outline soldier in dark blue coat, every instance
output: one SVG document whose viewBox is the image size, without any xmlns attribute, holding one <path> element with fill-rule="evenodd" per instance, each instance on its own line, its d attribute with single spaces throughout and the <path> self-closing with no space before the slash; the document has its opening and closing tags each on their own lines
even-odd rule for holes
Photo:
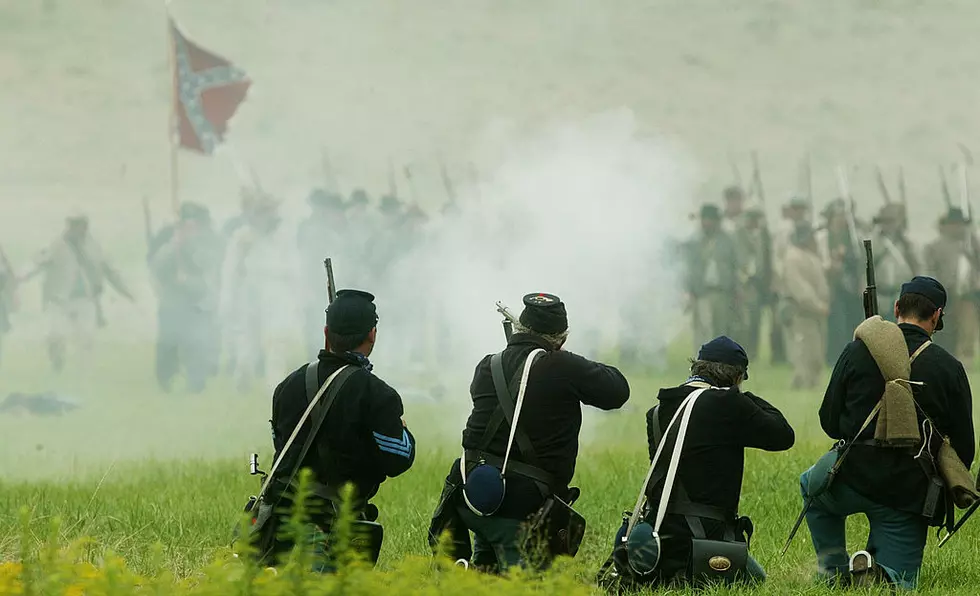
<svg viewBox="0 0 980 596">
<path fill-rule="evenodd" d="M 461 466 L 473 482 L 460 492 L 446 491 L 440 509 L 454 518 L 446 527 L 433 527 L 429 533 L 471 531 L 475 537 L 471 562 L 482 570 L 499 571 L 529 563 L 521 547 L 525 542 L 525 524 L 553 494 L 564 502 L 575 499 L 569 486 L 574 474 L 579 444 L 583 404 L 606 410 L 618 409 L 628 401 L 630 390 L 627 381 L 617 368 L 592 361 L 562 349 L 568 334 L 568 322 L 564 304 L 555 296 L 547 294 L 530 294 L 524 297 L 525 308 L 500 356 L 502 375 L 516 400 L 526 360 L 533 350 L 543 350 L 532 363 L 527 379 L 526 390 L 516 430 L 527 438 L 523 442 L 517 438 L 511 448 L 506 479 L 506 492 L 496 510 L 489 514 L 476 512 L 472 503 L 484 497 L 471 474 L 482 463 L 500 467 L 506 455 L 511 428 L 495 387 L 491 354 L 484 357 L 476 367 L 470 389 L 473 407 L 461 439 L 466 461 L 463 466 L 456 459 L 447 478 L 448 486 L 463 486 Z M 534 564 L 547 565 L 553 553 L 544 553 L 544 560 Z"/>
</svg>

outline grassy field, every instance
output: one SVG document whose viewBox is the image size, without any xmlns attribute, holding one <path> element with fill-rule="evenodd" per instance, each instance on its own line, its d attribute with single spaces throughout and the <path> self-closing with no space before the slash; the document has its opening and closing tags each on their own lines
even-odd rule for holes
<svg viewBox="0 0 980 596">
<path fill-rule="evenodd" d="M 243 586 L 240 566 L 227 560 L 231 531 L 246 497 L 256 491 L 257 481 L 246 474 L 245 453 L 256 448 L 269 463 L 267 423 L 269 400 L 262 392 L 240 396 L 221 386 L 201 397 L 163 396 L 142 376 L 149 352 L 118 350 L 119 358 L 98 358 L 94 365 L 102 380 L 78 370 L 69 371 L 63 382 L 78 387 L 82 408 L 60 418 L 0 417 L 4 448 L 0 456 L 4 479 L 0 487 L 0 561 L 0 594 L 24 554 L 77 546 L 69 553 L 97 567 L 60 568 L 65 583 L 116 581 L 122 594 L 132 582 L 148 582 L 165 591 L 179 588 L 195 593 L 216 593 Z M 446 471 L 458 447 L 458 432 L 466 413 L 466 394 L 456 394 L 444 405 L 407 403 L 406 418 L 420 440 L 416 466 L 407 474 L 384 485 L 377 501 L 387 535 L 378 572 L 358 571 L 343 584 L 318 582 L 318 589 L 353 593 L 385 587 L 418 592 L 499 590 L 497 584 L 436 567 L 428 561 L 425 532 Z M 607 554 L 622 511 L 630 507 L 646 466 L 643 413 L 654 402 L 656 387 L 683 378 L 682 350 L 673 351 L 670 359 L 678 374 L 669 380 L 630 375 L 634 394 L 623 412 L 588 414 L 575 482 L 584 491 L 578 507 L 590 524 L 579 558 L 552 577 L 537 581 L 507 580 L 508 591 L 544 593 L 590 592 L 590 580 Z M 753 517 L 757 530 L 751 549 L 770 574 L 770 581 L 754 594 L 823 593 L 813 577 L 815 563 L 805 528 L 784 559 L 776 554 L 799 508 L 796 478 L 827 446 L 816 419 L 818 394 L 790 392 L 788 370 L 755 367 L 749 388 L 770 399 L 784 411 L 798 432 L 797 446 L 785 454 L 748 453 L 741 511 Z M 940 552 L 931 536 L 922 578 L 922 592 L 932 594 L 973 593 L 980 580 L 978 542 L 979 532 L 974 525 Z M 44 363 L 24 351 L 4 367 L 25 379 L 41 379 Z M 850 545 L 860 546 L 867 524 L 858 519 L 849 525 Z M 85 583 L 93 594 L 107 588 L 103 584 Z M 270 593 L 278 593 L 277 583 L 261 584 Z M 121 566 L 143 579 L 130 577 Z"/>
</svg>

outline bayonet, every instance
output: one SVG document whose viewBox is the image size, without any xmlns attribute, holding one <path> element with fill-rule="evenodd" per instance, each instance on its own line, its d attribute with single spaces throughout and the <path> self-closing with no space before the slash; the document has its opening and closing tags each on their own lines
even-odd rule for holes
<svg viewBox="0 0 980 596">
<path fill-rule="evenodd" d="M 952 201 L 944 166 L 940 165 L 938 168 L 941 186 L 941 190 L 947 210 L 952 208 Z"/>
<path fill-rule="evenodd" d="M 878 188 L 884 200 L 886 205 L 893 203 L 890 195 L 886 184 L 884 180 L 881 168 L 878 166 L 876 166 L 876 179 Z"/>
</svg>

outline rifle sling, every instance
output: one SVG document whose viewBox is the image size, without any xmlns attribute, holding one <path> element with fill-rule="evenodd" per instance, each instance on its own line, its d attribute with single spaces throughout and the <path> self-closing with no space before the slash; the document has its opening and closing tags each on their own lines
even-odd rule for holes
<svg viewBox="0 0 980 596">
<path fill-rule="evenodd" d="M 707 519 L 722 522 L 724 526 L 724 540 L 729 541 L 735 541 L 735 529 L 736 515 L 726 511 L 722 508 L 696 503 L 690 499 L 682 481 L 678 477 L 675 481 L 677 493 L 674 502 L 668 504 L 667 513 L 684 517 L 694 539 L 703 539 L 707 537 L 703 526 L 702 519 Z M 652 416 L 654 446 L 658 446 L 663 437 L 659 422 L 659 403 L 654 409 Z M 666 471 L 660 470 L 655 473 L 648 486 L 655 487 L 666 478 Z"/>
<path fill-rule="evenodd" d="M 348 365 L 337 374 L 319 402 L 315 405 L 312 413 L 311 428 L 287 479 L 282 484 L 283 488 L 276 500 L 276 506 L 293 482 L 301 469 L 304 460 L 315 440 L 321 426 L 338 395 L 348 380 L 359 368 L 354 366 Z M 305 377 L 306 382 L 307 404 L 311 403 L 316 397 L 319 391 L 318 384 L 319 359 L 307 365 Z"/>
<path fill-rule="evenodd" d="M 509 425 L 513 425 L 515 407 L 513 397 L 512 387 L 506 383 L 502 362 L 502 356 L 500 352 L 491 357 L 490 366 L 498 401 L 497 411 L 501 412 Z M 518 427 L 515 433 L 515 440 L 520 451 L 521 457 L 525 462 L 532 463 L 536 461 L 536 453 L 529 439 L 524 431 Z M 497 423 L 497 428 L 491 429 L 489 425 L 481 443 L 485 449 L 503 421 Z M 520 370 L 515 374 L 515 378 L 519 378 Z M 493 435 L 488 431 L 493 430 Z"/>
</svg>

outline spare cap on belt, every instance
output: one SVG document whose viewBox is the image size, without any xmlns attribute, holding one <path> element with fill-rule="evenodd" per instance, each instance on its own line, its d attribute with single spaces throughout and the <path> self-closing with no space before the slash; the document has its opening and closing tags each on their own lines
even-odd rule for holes
<svg viewBox="0 0 980 596">
<path fill-rule="evenodd" d="M 748 380 L 748 366 L 749 362 L 747 354 L 742 346 L 733 340 L 726 336 L 720 336 L 702 345 L 696 358 L 701 361 L 721 363 L 746 369 L 745 370 L 745 379 Z"/>
<path fill-rule="evenodd" d="M 343 335 L 355 335 L 366 334 L 376 327 L 378 318 L 373 295 L 365 291 L 349 289 L 337 291 L 336 297 L 327 310 L 327 326 L 331 332 Z"/>
<path fill-rule="evenodd" d="M 945 307 L 947 302 L 947 294 L 945 289 L 939 281 L 933 278 L 924 276 L 916 276 L 911 280 L 902 285 L 900 294 L 903 296 L 907 294 L 916 294 L 926 297 L 938 309 L 945 311 Z M 944 311 L 940 317 L 936 329 L 941 331 L 944 327 L 943 317 Z"/>
<path fill-rule="evenodd" d="M 567 315 L 565 307 L 560 298 L 552 294 L 538 293 L 524 295 L 523 302 L 525 307 L 519 318 L 521 324 L 533 331 L 543 334 L 560 334 L 568 329 Z"/>
</svg>

